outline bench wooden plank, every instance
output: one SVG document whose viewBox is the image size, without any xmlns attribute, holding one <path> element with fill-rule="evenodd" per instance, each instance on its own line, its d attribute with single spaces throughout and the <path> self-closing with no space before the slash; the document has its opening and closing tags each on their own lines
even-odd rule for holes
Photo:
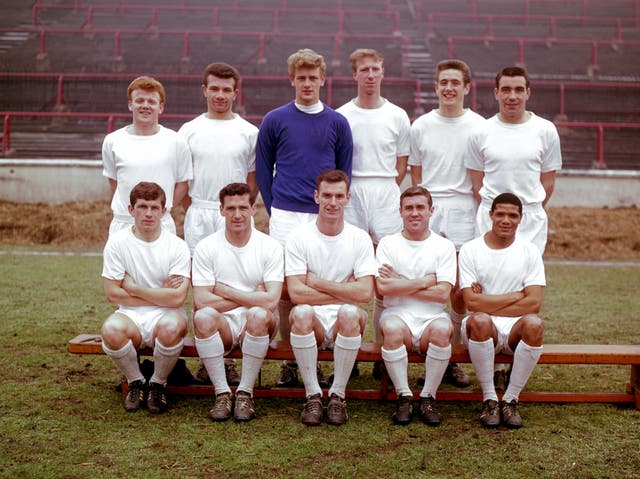
<svg viewBox="0 0 640 479">
<path fill-rule="evenodd" d="M 585 402 L 630 403 L 640 410 L 640 345 L 593 345 L 571 344 L 545 344 L 538 364 L 570 364 L 631 365 L 630 379 L 625 392 L 590 391 L 584 392 L 525 391 L 521 393 L 520 400 L 526 402 Z M 349 389 L 346 394 L 349 399 L 364 399 L 391 400 L 396 398 L 395 392 L 391 390 L 388 375 L 384 371 L 379 389 Z M 95 334 L 80 334 L 68 342 L 67 348 L 70 353 L 79 354 L 103 354 L 100 336 Z M 305 393 L 304 388 L 271 388 L 260 384 L 254 390 L 255 397 L 275 397 L 304 398 Z M 184 386 L 167 386 L 167 393 L 183 395 L 211 395 L 215 392 L 211 385 L 194 385 Z M 266 359 L 274 360 L 294 359 L 293 351 L 286 341 L 272 341 Z M 438 399 L 446 401 L 469 400 L 482 401 L 482 394 L 478 391 L 438 391 Z M 363 343 L 358 353 L 357 359 L 362 362 L 381 361 L 380 346 L 373 343 Z M 467 349 L 461 345 L 454 345 L 451 360 L 460 363 L 471 363 Z M 194 339 L 188 336 L 184 341 L 181 357 L 198 357 Z M 318 360 L 323 361 L 333 361 L 333 352 L 329 350 L 318 351 Z M 409 353 L 409 362 L 421 364 L 425 360 L 423 354 Z M 512 356 L 501 354 L 496 356 L 496 362 L 512 363 Z M 237 347 L 227 357 L 242 359 L 242 351 Z M 142 349 L 140 355 L 152 355 L 152 349 Z M 126 382 L 123 386 L 123 393 L 126 394 Z"/>
<path fill-rule="evenodd" d="M 640 365 L 640 345 L 594 345 L 572 344 L 545 344 L 538 364 L 587 364 Z M 104 354 L 102 349 L 100 336 L 93 334 L 80 334 L 68 342 L 68 351 L 75 354 Z M 267 359 L 293 359 L 293 353 L 289 344 L 284 341 L 272 341 L 267 354 Z M 369 362 L 381 360 L 380 346 L 373 343 L 363 343 L 357 357 L 359 361 Z M 452 362 L 471 363 L 466 347 L 462 345 L 454 345 L 452 349 Z M 184 341 L 181 357 L 198 357 L 193 337 L 186 337 Z M 329 350 L 322 350 L 317 353 L 320 361 L 333 361 L 333 352 Z M 424 362 L 424 356 L 416 353 L 409 353 L 409 362 L 417 363 Z M 511 355 L 498 354 L 495 362 L 512 363 Z M 241 359 L 242 353 L 238 348 L 229 353 L 229 357 Z M 149 349 L 140 351 L 140 355 L 152 355 L 152 351 Z"/>
</svg>

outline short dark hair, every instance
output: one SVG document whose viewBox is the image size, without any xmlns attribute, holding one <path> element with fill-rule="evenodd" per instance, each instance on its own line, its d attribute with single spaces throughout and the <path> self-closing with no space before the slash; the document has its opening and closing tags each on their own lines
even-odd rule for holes
<svg viewBox="0 0 640 479">
<path fill-rule="evenodd" d="M 523 209 L 522 203 L 518 196 L 512 193 L 506 193 L 502 193 L 496 196 L 492 202 L 490 212 L 493 212 L 498 204 L 511 204 L 517 206 L 519 212 L 522 216 L 522 207 Z"/>
<path fill-rule="evenodd" d="M 530 80 L 527 72 L 525 68 L 516 66 L 512 66 L 504 68 L 496 75 L 495 84 L 496 89 L 500 89 L 499 88 L 500 79 L 504 76 L 512 77 L 521 76 L 525 78 L 526 88 L 530 88 Z"/>
<path fill-rule="evenodd" d="M 253 205 L 255 201 L 255 197 L 247 183 L 231 183 L 222 188 L 219 193 L 219 199 L 222 207 L 224 204 L 224 199 L 228 196 L 238 196 L 249 195 L 249 200 L 251 205 Z"/>
<path fill-rule="evenodd" d="M 440 73 L 445 70 L 452 69 L 460 71 L 462 73 L 464 85 L 468 85 L 471 81 L 471 72 L 469 67 L 464 61 L 456 59 L 446 59 L 439 62 L 436 67 L 436 84 L 438 81 Z"/>
<path fill-rule="evenodd" d="M 348 192 L 350 187 L 348 175 L 344 171 L 335 169 L 336 170 L 330 170 L 324 171 L 319 174 L 316 179 L 316 189 L 319 190 L 321 182 L 334 183 L 344 182 L 347 187 Z"/>
<path fill-rule="evenodd" d="M 408 197 L 419 196 L 423 196 L 427 198 L 430 209 L 433 206 L 432 199 L 430 192 L 425 188 L 421 186 L 411 186 L 406 189 L 401 193 L 400 198 L 400 208 L 402 208 L 402 204 L 404 199 Z"/>
<path fill-rule="evenodd" d="M 208 82 L 208 76 L 211 75 L 223 79 L 234 78 L 234 89 L 237 89 L 240 79 L 240 74 L 236 68 L 226 63 L 219 62 L 217 63 L 211 63 L 204 69 L 203 74 L 202 84 L 206 87 Z"/>
<path fill-rule="evenodd" d="M 166 196 L 164 191 L 157 183 L 151 182 L 140 182 L 134 186 L 130 192 L 129 198 L 131 206 L 134 207 L 138 199 L 142 199 L 148 201 L 160 200 L 162 206 L 164 209 L 166 202 Z"/>
</svg>

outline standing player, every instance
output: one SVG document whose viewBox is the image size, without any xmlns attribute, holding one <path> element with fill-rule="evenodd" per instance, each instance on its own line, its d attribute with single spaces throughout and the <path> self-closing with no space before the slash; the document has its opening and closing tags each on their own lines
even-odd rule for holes
<svg viewBox="0 0 640 479">
<path fill-rule="evenodd" d="M 207 370 L 215 388 L 216 398 L 215 403 L 209 414 L 214 421 L 228 420 L 233 415 L 236 421 L 248 421 L 254 418 L 253 387 L 268 349 L 270 338 L 276 330 L 276 321 L 273 311 L 277 305 L 283 282 L 283 253 L 281 244 L 252 227 L 252 219 L 255 212 L 253 193 L 248 185 L 243 183 L 231 183 L 220 191 L 220 209 L 226 227 L 198 242 L 193 259 L 193 280 L 195 309 L 194 322 L 196 349 Z M 241 345 L 243 356 L 242 373 L 236 396 L 235 409 L 232 405 L 232 397 L 225 373 L 224 354 Z"/>
<path fill-rule="evenodd" d="M 307 400 L 301 415 L 302 422 L 307 425 L 318 425 L 323 418 L 322 392 L 316 374 L 318 348 L 334 348 L 334 380 L 329 392 L 329 401 L 327 407 L 327 423 L 335 425 L 344 424 L 348 419 L 345 400 L 345 390 L 358 353 L 367 319 L 367 313 L 356 304 L 369 302 L 373 292 L 373 277 L 376 267 L 371 239 L 364 231 L 344 222 L 344 208 L 349 200 L 348 176 L 343 172 L 336 169 L 318 175 L 315 200 L 319 206 L 318 221 L 303 225 L 294 231 L 286 245 L 286 280 L 291 299 L 296 305 L 291 312 L 290 319 L 291 330 L 290 341 L 304 383 Z"/>
<path fill-rule="evenodd" d="M 345 221 L 369 232 L 375 247 L 384 236 L 401 231 L 402 222 L 397 212 L 400 195 L 399 186 L 405 177 L 409 152 L 409 139 L 410 121 L 405 111 L 381 96 L 381 83 L 384 76 L 383 57 L 375 49 L 357 49 L 349 56 L 354 79 L 357 83 L 357 97 L 336 110 L 345 116 L 349 122 L 353 138 L 353 154 L 352 179 L 350 188 L 351 198 L 345 209 Z M 373 319 L 376 343 L 382 344 L 379 327 L 380 316 L 383 310 L 382 298 L 377 295 L 374 302 Z"/>
<path fill-rule="evenodd" d="M 113 213 L 113 219 L 110 226 L 110 235 L 131 225 L 134 221 L 127 211 L 129 194 L 132 188 L 141 181 L 157 182 L 166 194 L 166 212 L 162 219 L 162 225 L 175 234 L 175 225 L 170 213 L 172 206 L 180 204 L 188 191 L 188 180 L 192 179 L 192 166 L 187 144 L 174 131 L 164 127 L 158 123 L 159 115 L 163 112 L 165 103 L 165 90 L 161 83 L 152 78 L 143 76 L 133 80 L 128 87 L 128 107 L 132 114 L 132 124 L 112 132 L 105 137 L 102 148 L 103 174 L 108 179 L 112 194 L 111 206 Z"/>
<path fill-rule="evenodd" d="M 154 371 L 148 385 L 147 407 L 151 413 L 161 413 L 167 408 L 167 402 L 164 391 L 168 376 L 182 351 L 183 339 L 187 332 L 187 317 L 182 307 L 189 289 L 190 259 L 186 242 L 162 228 L 161 219 L 165 212 L 165 193 L 157 183 L 141 182 L 131 190 L 129 211 L 134 221 L 133 226 L 119 231 L 110 236 L 105 247 L 102 277 L 105 294 L 110 303 L 119 305 L 119 309 L 104 322 L 101 331 L 103 349 L 126 378 L 128 383 L 128 393 L 123 407 L 128 411 L 137 411 L 144 401 L 146 386 L 144 377 L 139 367 L 137 350 L 144 347 L 153 347 Z"/>
<path fill-rule="evenodd" d="M 295 100 L 268 113 L 264 118 L 259 131 L 256 158 L 256 172 L 257 182 L 270 220 L 269 225 L 270 235 L 284 245 L 293 229 L 303 223 L 316 221 L 318 206 L 313 199 L 317 175 L 324 170 L 339 169 L 351 177 L 352 153 L 353 149 L 351 131 L 346 119 L 320 101 L 320 88 L 324 85 L 326 65 L 323 57 L 310 49 L 302 49 L 288 57 L 288 73 L 291 84 L 295 89 Z M 281 338 L 289 340 L 288 317 L 292 306 L 285 291 L 279 307 Z M 282 387 L 298 384 L 295 363 L 284 362 L 281 374 L 277 384 Z"/>
<path fill-rule="evenodd" d="M 474 238 L 476 203 L 473 196 L 471 178 L 465 167 L 464 160 L 467 139 L 472 129 L 485 121 L 483 117 L 469 109 L 464 108 L 464 99 L 471 87 L 471 74 L 468 65 L 460 60 L 449 59 L 439 62 L 436 68 L 435 90 L 438 96 L 438 108 L 416 119 L 411 128 L 411 150 L 410 159 L 412 185 L 420 185 L 427 189 L 433 197 L 434 211 L 429 224 L 432 231 L 451 240 L 458 251 L 463 244 Z M 460 325 L 467 311 L 457 282 L 451 293 L 451 319 L 454 326 L 452 344 L 461 344 Z M 457 363 L 452 363 L 447 369 L 443 380 L 458 387 L 467 387 L 471 379 Z"/>
<path fill-rule="evenodd" d="M 232 111 L 233 102 L 237 98 L 240 75 L 236 68 L 224 63 L 212 63 L 205 68 L 201 88 L 207 103 L 207 112 L 184 124 L 178 132 L 186 141 L 189 147 L 193 164 L 193 178 L 189 186 L 190 205 L 185 215 L 184 226 L 185 239 L 192 253 L 199 241 L 214 232 L 224 228 L 224 217 L 220 213 L 219 192 L 225 185 L 236 182 L 246 182 L 250 187 L 254 196 L 257 192 L 255 177 L 255 151 L 258 129 Z"/>
<path fill-rule="evenodd" d="M 466 304 L 473 313 L 464 320 L 462 334 L 483 393 L 483 407 L 480 419 L 484 427 L 499 427 L 501 420 L 507 428 L 519 428 L 523 424 L 518 409 L 518 398 L 537 363 L 542 351 L 543 323 L 539 317 L 545 280 L 544 266 L 540 252 L 532 243 L 518 238 L 516 233 L 522 217 L 522 204 L 518 197 L 510 193 L 504 193 L 496 196 L 491 205 L 489 214 L 491 222 L 491 230 L 461 247 L 459 259 L 460 283 Z M 494 358 L 498 352 L 513 354 L 513 364 L 508 387 L 502 398 L 500 410 L 493 380 Z"/>
<path fill-rule="evenodd" d="M 382 356 L 398 396 L 397 408 L 392 418 L 395 423 L 405 425 L 411 421 L 413 409 L 412 403 L 413 395 L 407 382 L 408 350 L 426 354 L 425 365 L 425 381 L 420 396 L 419 412 L 423 421 L 430 426 L 438 426 L 442 418 L 437 409 L 435 396 L 451 357 L 452 324 L 444 308 L 456 279 L 456 261 L 455 248 L 452 242 L 429 230 L 429 221 L 433 212 L 431 195 L 421 186 L 413 186 L 404 191 L 400 198 L 400 213 L 404 226 L 402 232 L 382 239 L 378 247 L 376 256 L 379 267 L 376 283 L 379 291 L 384 295 L 385 310 L 381 319 L 381 331 L 383 339 Z"/>
<path fill-rule="evenodd" d="M 553 123 L 526 110 L 526 103 L 531 95 L 529 78 L 525 69 L 518 67 L 508 67 L 497 73 L 494 95 L 499 105 L 499 112 L 470 134 L 465 163 L 470 172 L 475 198 L 480 202 L 476 218 L 477 234 L 481 235 L 491 229 L 489 210 L 493 200 L 500 192 L 511 191 L 523 201 L 523 217 L 517 233 L 519 237 L 534 243 L 542 255 L 546 245 L 548 220 L 544 207 L 550 198 L 554 188 L 556 172 L 562 165 L 559 135 Z"/>
</svg>

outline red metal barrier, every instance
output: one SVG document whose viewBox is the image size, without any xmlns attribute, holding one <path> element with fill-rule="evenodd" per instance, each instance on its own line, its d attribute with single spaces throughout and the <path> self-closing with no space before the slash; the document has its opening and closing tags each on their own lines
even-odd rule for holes
<svg viewBox="0 0 640 479">
<path fill-rule="evenodd" d="M 533 81 L 533 88 L 540 86 L 550 86 L 558 88 L 559 96 L 559 103 L 557 109 L 557 113 L 562 115 L 566 114 L 566 94 L 568 89 L 569 93 L 572 89 L 583 88 L 588 88 L 596 90 L 601 89 L 605 90 L 616 89 L 623 89 L 628 91 L 633 94 L 640 95 L 640 83 L 632 82 L 586 81 L 571 81 L 541 80 L 537 79 Z M 470 101 L 472 110 L 478 110 L 478 86 L 490 86 L 493 90 L 495 83 L 494 79 L 474 79 L 471 83 Z"/>
<path fill-rule="evenodd" d="M 582 39 L 560 39 L 538 38 L 502 37 L 494 37 L 490 38 L 482 36 L 450 36 L 447 38 L 448 48 L 448 57 L 455 58 L 454 42 L 461 41 L 482 44 L 487 42 L 504 43 L 515 43 L 518 48 L 518 62 L 525 65 L 524 48 L 524 44 L 541 44 L 548 45 L 552 44 L 565 45 L 591 45 L 591 66 L 597 67 L 598 63 L 598 48 L 601 46 L 607 46 L 614 48 L 617 46 L 640 46 L 640 41 L 591 40 Z"/>
<path fill-rule="evenodd" d="M 84 29 L 92 29 L 94 12 L 98 10 L 102 11 L 125 12 L 130 11 L 149 12 L 149 28 L 157 28 L 158 12 L 194 12 L 200 14 L 210 14 L 213 20 L 212 29 L 219 27 L 220 12 L 231 12 L 249 15 L 253 13 L 271 13 L 272 19 L 271 33 L 279 33 L 280 17 L 283 14 L 302 13 L 310 15 L 316 15 L 323 14 L 335 16 L 339 19 L 339 30 L 335 33 L 346 34 L 345 23 L 345 16 L 349 15 L 375 17 L 383 17 L 389 19 L 392 25 L 392 32 L 397 32 L 399 28 L 400 17 L 398 12 L 391 11 L 387 1 L 385 10 L 344 9 L 341 5 L 338 9 L 322 8 L 312 8 L 286 7 L 286 0 L 281 7 L 272 8 L 268 7 L 246 7 L 238 6 L 237 0 L 232 6 L 186 6 L 184 0 L 182 5 L 162 6 L 138 5 L 134 4 L 128 5 L 122 1 L 119 6 L 111 5 L 85 5 L 76 0 L 73 5 L 44 4 L 38 1 L 32 8 L 31 20 L 34 27 L 40 26 L 40 12 L 47 10 L 72 10 L 74 14 L 81 10 L 86 11 L 86 18 L 84 22 Z"/>
<path fill-rule="evenodd" d="M 0 80 L 4 78 L 28 79 L 49 79 L 57 84 L 55 98 L 51 98 L 51 102 L 61 106 L 64 102 L 65 87 L 68 82 L 80 80 L 102 80 L 125 79 L 129 80 L 145 73 L 34 73 L 0 72 Z M 542 86 L 557 88 L 559 97 L 556 112 L 563 115 L 567 114 L 566 107 L 566 95 L 576 89 L 588 88 L 592 90 L 598 90 L 623 89 L 631 94 L 640 96 L 640 82 L 578 81 L 543 80 L 534 80 L 534 87 Z M 420 98 L 421 86 L 419 80 L 415 79 L 396 77 L 385 77 L 385 84 L 406 84 L 414 89 L 415 109 L 422 109 Z M 289 78 L 285 76 L 247 76 L 242 77 L 236 106 L 240 107 L 244 105 L 242 81 L 280 81 L 285 85 Z M 478 110 L 478 87 L 493 87 L 495 81 L 491 79 L 474 79 L 471 84 L 470 105 L 473 110 Z M 200 75 L 170 74 L 154 74 L 153 76 L 161 81 L 168 80 L 183 80 L 193 82 L 200 82 Z M 352 77 L 327 77 L 326 91 L 327 95 L 327 104 L 333 105 L 333 90 L 334 82 L 352 82 Z"/>
<path fill-rule="evenodd" d="M 436 36 L 438 20 L 455 20 L 476 22 L 485 21 L 485 40 L 496 38 L 494 27 L 495 21 L 509 21 L 511 25 L 516 24 L 527 26 L 534 22 L 548 22 L 549 38 L 554 39 L 559 38 L 558 31 L 558 23 L 580 21 L 581 27 L 588 26 L 611 26 L 611 35 L 601 39 L 607 41 L 614 40 L 618 42 L 623 41 L 623 26 L 634 28 L 638 23 L 638 19 L 634 18 L 602 17 L 555 15 L 499 14 L 433 12 L 428 15 L 428 34 L 431 38 Z M 446 30 L 446 24 L 442 27 Z"/>
<path fill-rule="evenodd" d="M 90 118 L 106 119 L 107 123 L 106 133 L 113 131 L 115 118 L 130 119 L 130 113 L 76 113 L 68 112 L 64 113 L 48 112 L 25 112 L 7 111 L 5 112 L 0 112 L 0 116 L 4 117 L 3 127 L 2 148 L 2 157 L 11 147 L 11 122 L 12 118 Z M 609 129 L 624 129 L 637 130 L 640 134 L 640 123 L 616 123 L 594 122 L 571 122 L 559 121 L 554 123 L 557 127 L 577 129 L 597 129 L 596 146 L 596 163 L 599 168 L 606 168 L 604 144 L 604 139 L 605 131 Z M 180 114 L 164 114 L 163 118 L 169 120 L 177 119 L 186 121 L 192 119 L 194 115 Z M 247 119 L 253 121 L 262 119 L 256 116 L 246 116 Z"/>
<path fill-rule="evenodd" d="M 333 41 L 334 47 L 334 59 L 339 58 L 339 54 L 342 49 L 343 41 L 350 39 L 362 40 L 364 43 L 368 40 L 387 40 L 400 43 L 400 59 L 401 65 L 406 65 L 409 43 L 409 38 L 403 35 L 391 34 L 349 34 L 301 33 L 239 32 L 217 32 L 222 37 L 238 37 L 255 38 L 260 59 L 265 60 L 264 47 L 266 39 L 290 38 L 299 39 L 319 38 Z M 201 30 L 193 30 L 188 32 L 172 30 L 100 29 L 92 29 L 93 34 L 114 35 L 114 60 L 121 60 L 121 34 L 128 34 L 145 35 L 154 37 L 158 35 L 180 35 L 184 37 L 183 51 L 190 51 L 189 41 L 194 36 L 210 36 L 213 31 Z M 87 30 L 79 29 L 38 29 L 28 28 L 24 29 L 16 28 L 10 29 L 2 28 L 0 33 L 11 32 L 39 33 L 40 37 L 39 55 L 46 56 L 46 35 L 64 34 L 85 35 Z M 396 59 L 390 58 L 387 63 Z"/>
<path fill-rule="evenodd" d="M 557 0 L 525 0 L 518 2 L 515 0 L 502 0 L 503 4 L 509 7 L 520 4 L 522 9 L 522 15 L 526 17 L 531 17 L 532 4 L 574 4 L 574 9 L 579 17 L 586 18 L 592 16 L 589 11 L 589 4 L 610 9 L 613 7 L 611 0 L 564 0 L 560 2 Z M 465 0 L 456 5 L 455 12 L 473 15 L 479 15 L 478 0 Z M 630 0 L 626 3 L 629 10 L 628 14 L 624 14 L 624 18 L 630 18 L 635 21 L 637 26 L 640 22 L 640 0 Z M 427 4 L 428 0 L 421 0 L 416 2 L 416 11 L 418 20 L 424 20 L 424 12 L 433 11 L 433 5 Z M 492 4 L 496 10 L 495 12 L 484 12 L 490 14 L 497 14 L 501 13 L 501 8 L 498 1 L 494 0 Z M 619 11 L 625 7 L 621 2 L 616 2 L 615 8 Z"/>
</svg>

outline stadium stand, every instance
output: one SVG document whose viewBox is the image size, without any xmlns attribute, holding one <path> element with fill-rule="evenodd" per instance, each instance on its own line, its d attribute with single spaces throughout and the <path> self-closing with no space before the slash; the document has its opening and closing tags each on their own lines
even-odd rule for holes
<svg viewBox="0 0 640 479">
<path fill-rule="evenodd" d="M 348 54 L 357 47 L 373 47 L 385 54 L 386 77 L 383 94 L 415 116 L 434 107 L 437 101 L 433 92 L 433 65 L 439 59 L 453 55 L 470 62 L 475 78 L 468 104 L 486 117 L 497 109 L 492 93 L 494 72 L 511 63 L 525 64 L 534 82 L 530 108 L 560 125 L 566 169 L 600 167 L 638 169 L 640 162 L 635 155 L 640 107 L 640 2 L 636 0 L 375 0 L 328 0 L 320 5 L 301 0 L 38 0 L 28 5 L 16 2 L 4 7 L 0 25 L 0 114 L 3 118 L 3 155 L 27 156 L 73 155 L 73 148 L 43 148 L 39 152 L 37 136 L 44 132 L 57 134 L 55 146 L 63 144 L 66 133 L 76 146 L 82 133 L 92 137 L 82 149 L 91 158 L 99 158 L 99 148 L 91 152 L 100 136 L 128 120 L 122 93 L 132 77 L 142 73 L 157 76 L 167 87 L 168 97 L 163 123 L 177 128 L 185 118 L 193 117 L 204 108 L 197 87 L 202 66 L 212 61 L 226 61 L 239 67 L 244 79 L 237 110 L 257 124 L 266 111 L 291 99 L 291 89 L 286 76 L 286 57 L 299 48 L 311 46 L 326 57 L 329 75 L 322 99 L 335 108 L 356 94 L 348 66 Z M 39 112 L 37 117 L 25 116 L 23 112 Z"/>
</svg>

